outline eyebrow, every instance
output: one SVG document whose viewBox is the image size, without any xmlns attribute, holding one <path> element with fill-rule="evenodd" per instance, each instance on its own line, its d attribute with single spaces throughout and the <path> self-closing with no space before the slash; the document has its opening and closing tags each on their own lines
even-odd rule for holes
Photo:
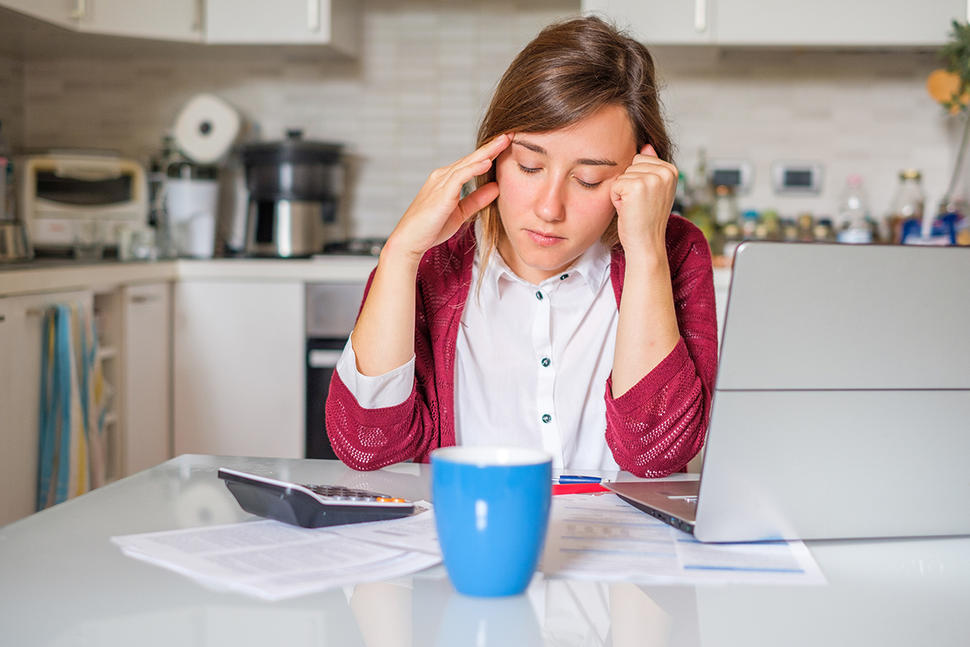
<svg viewBox="0 0 970 647">
<path fill-rule="evenodd" d="M 580 165 L 603 166 L 617 166 L 617 162 L 607 159 L 580 158 L 574 161 Z M 542 147 L 534 143 L 524 140 L 515 139 L 512 143 L 523 147 L 538 154 L 548 155 L 547 151 Z"/>
</svg>

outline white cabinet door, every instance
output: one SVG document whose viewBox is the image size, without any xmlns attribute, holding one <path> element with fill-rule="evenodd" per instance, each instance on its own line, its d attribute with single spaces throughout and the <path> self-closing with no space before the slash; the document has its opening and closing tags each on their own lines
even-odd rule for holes
<svg viewBox="0 0 970 647">
<path fill-rule="evenodd" d="M 201 42 L 204 31 L 203 26 L 204 0 L 166 0 L 162 3 L 155 0 L 76 0 L 83 8 L 77 19 L 77 26 L 82 31 L 121 36 L 152 39 Z"/>
<path fill-rule="evenodd" d="M 325 44 L 334 49 L 350 55 L 356 54 L 358 43 L 359 6 L 354 0 L 276 0 L 272 2 L 251 2 L 241 3 L 237 0 L 206 0 L 206 42 L 213 44 Z"/>
<path fill-rule="evenodd" d="M 648 45 L 679 44 L 703 44 L 712 42 L 712 33 L 710 21 L 710 5 L 718 0 L 581 0 L 584 13 L 591 12 L 614 21 L 618 27 L 629 30 L 633 37 Z"/>
<path fill-rule="evenodd" d="M 2 400 L 3 408 L 0 412 L 0 519 L 0 526 L 35 512 L 39 438 L 38 425 L 43 317 L 43 308 L 56 303 L 75 303 L 91 312 L 93 296 L 88 290 L 0 298 L 0 359 L 0 386 L 3 390 Z"/>
<path fill-rule="evenodd" d="M 174 287 L 174 454 L 193 453 L 246 456 L 300 457 L 304 456 L 304 430 L 305 420 L 304 301 L 303 284 L 297 281 L 275 282 L 250 282 L 181 280 Z"/>
<path fill-rule="evenodd" d="M 637 38 L 648 45 L 693 44 L 776 46 L 827 46 L 850 47 L 890 46 L 938 46 L 946 41 L 952 20 L 966 21 L 968 17 L 968 0 L 934 0 L 920 3 L 909 0 L 817 0 L 810 2 L 790 0 L 582 0 L 582 10 L 602 13 L 622 27 L 629 27 Z"/>
<path fill-rule="evenodd" d="M 63 27 L 71 28 L 86 32 L 129 37 L 178 41 L 201 42 L 204 32 L 204 0 L 109 0 L 0 0 L 0 5 Z"/>
<path fill-rule="evenodd" d="M 933 0 L 929 2 L 914 2 L 910 0 L 814 0 L 810 2 L 747 0 L 712 0 L 715 4 L 714 26 L 717 44 L 730 45 L 890 46 L 937 46 L 946 41 L 953 19 L 967 20 L 968 4 L 966 0 Z"/>
<path fill-rule="evenodd" d="M 128 475 L 156 465 L 171 457 L 171 289 L 170 283 L 154 283 L 121 287 L 124 338 L 122 349 L 124 366 L 122 418 L 123 450 L 123 474 Z"/>
<path fill-rule="evenodd" d="M 84 0 L 0 0 L 0 6 L 64 27 L 75 27 L 77 23 L 77 17 L 81 15 L 81 5 Z"/>
</svg>

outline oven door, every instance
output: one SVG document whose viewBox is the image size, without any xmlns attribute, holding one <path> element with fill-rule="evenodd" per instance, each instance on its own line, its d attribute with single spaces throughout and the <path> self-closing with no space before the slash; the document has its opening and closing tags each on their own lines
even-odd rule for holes
<svg viewBox="0 0 970 647">
<path fill-rule="evenodd" d="M 346 338 L 311 338 L 307 340 L 306 355 L 306 430 L 305 445 L 307 458 L 335 459 L 336 456 L 331 447 L 325 428 L 325 404 L 331 380 L 338 360 L 346 343 Z"/>
</svg>

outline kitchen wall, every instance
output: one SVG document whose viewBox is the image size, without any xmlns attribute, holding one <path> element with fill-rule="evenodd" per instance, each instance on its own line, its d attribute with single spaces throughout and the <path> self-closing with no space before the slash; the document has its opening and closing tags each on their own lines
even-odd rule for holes
<svg viewBox="0 0 970 647">
<path fill-rule="evenodd" d="M 478 121 L 495 82 L 515 53 L 543 24 L 578 11 L 577 0 L 428 0 L 404 3 L 394 0 L 364 0 L 360 60 L 346 61 L 266 47 L 245 52 L 209 48 L 203 54 L 166 57 L 60 58 L 18 64 L 0 59 L 0 115 L 17 112 L 19 86 L 23 84 L 23 144 L 32 148 L 75 146 L 113 148 L 144 159 L 156 148 L 164 130 L 170 127 L 180 106 L 197 92 L 215 92 L 234 104 L 259 126 L 263 138 L 279 138 L 287 127 L 304 127 L 307 137 L 347 142 L 360 170 L 350 206 L 357 235 L 386 236 L 430 171 L 470 151 Z M 698 148 L 704 145 L 710 157 L 743 158 L 755 164 L 755 190 L 740 201 L 744 207 L 775 207 L 785 216 L 805 209 L 831 214 L 847 173 L 860 172 L 868 185 L 874 211 L 881 215 L 888 207 L 899 168 L 920 167 L 932 203 L 944 189 L 958 136 L 956 119 L 945 117 L 924 91 L 925 77 L 937 64 L 930 53 L 773 51 L 664 48 L 655 50 L 664 85 L 663 94 L 681 168 L 692 172 Z M 827 172 L 822 196 L 781 198 L 770 193 L 768 168 L 777 159 L 824 161 Z"/>
</svg>

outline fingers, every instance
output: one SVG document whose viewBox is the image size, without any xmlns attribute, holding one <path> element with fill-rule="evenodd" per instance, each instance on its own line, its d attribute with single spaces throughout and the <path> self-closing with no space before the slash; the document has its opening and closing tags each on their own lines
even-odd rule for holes
<svg viewBox="0 0 970 647">
<path fill-rule="evenodd" d="M 459 160 L 450 166 L 439 169 L 444 177 L 444 181 L 448 191 L 459 191 L 460 187 L 471 179 L 488 171 L 493 161 L 510 143 L 512 139 L 510 134 L 504 133 L 494 138 L 469 155 Z"/>
<path fill-rule="evenodd" d="M 452 165 L 454 167 L 463 167 L 470 163 L 477 163 L 486 159 L 490 162 L 496 158 L 512 141 L 512 137 L 510 133 L 503 133 L 490 140 L 470 154 L 462 158 Z"/>
<path fill-rule="evenodd" d="M 495 182 L 489 182 L 473 191 L 459 202 L 458 207 L 466 219 L 470 217 L 485 207 L 497 198 L 499 194 L 498 184 Z"/>
</svg>

